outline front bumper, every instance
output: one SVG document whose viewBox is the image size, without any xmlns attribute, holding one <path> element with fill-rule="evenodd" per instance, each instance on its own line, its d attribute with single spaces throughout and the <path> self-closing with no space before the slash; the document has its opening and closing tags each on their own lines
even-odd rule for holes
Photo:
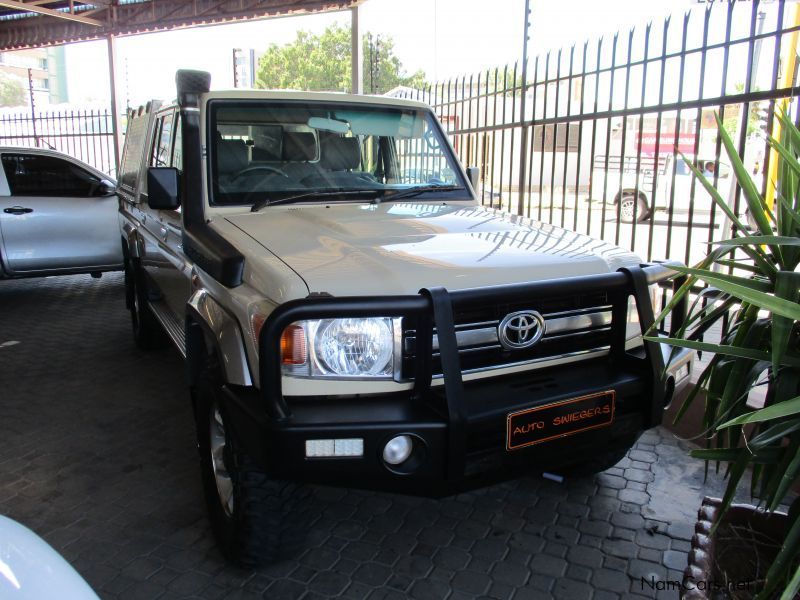
<svg viewBox="0 0 800 600">
<path fill-rule="evenodd" d="M 597 457 L 598 453 L 629 449 L 641 432 L 661 422 L 662 414 L 675 391 L 688 383 L 692 354 L 685 351 L 669 354 L 663 345 L 647 342 L 636 351 L 625 351 L 628 297 L 635 296 L 643 333 L 653 322 L 648 286 L 675 274 L 660 264 L 603 275 L 449 293 L 442 289 L 422 291 L 419 296 L 384 298 L 317 298 L 287 303 L 271 314 L 261 333 L 261 389 L 226 387 L 228 409 L 235 432 L 258 462 L 275 478 L 437 496 L 448 494 L 526 473 L 552 471 Z M 612 343 L 607 357 L 468 382 L 462 381 L 452 315 L 454 308 L 500 298 L 534 298 L 581 289 L 591 285 L 607 291 L 612 302 Z M 412 316 L 416 319 L 420 348 L 416 356 L 414 389 L 404 393 L 354 398 L 298 398 L 287 404 L 281 393 L 279 337 L 288 324 L 307 318 L 382 315 Z M 516 449 L 508 450 L 508 414 L 610 391 L 614 391 L 613 418 L 602 425 Z M 306 458 L 306 440 L 362 438 L 364 454 L 360 457 Z M 398 435 L 410 435 L 416 444 L 412 458 L 398 467 L 387 466 L 381 455 L 386 442 Z M 439 339 L 444 385 L 431 387 L 430 348 L 434 324 Z M 681 326 L 686 303 L 679 303 L 672 315 L 672 329 Z M 678 372 L 685 376 L 676 382 Z"/>
</svg>

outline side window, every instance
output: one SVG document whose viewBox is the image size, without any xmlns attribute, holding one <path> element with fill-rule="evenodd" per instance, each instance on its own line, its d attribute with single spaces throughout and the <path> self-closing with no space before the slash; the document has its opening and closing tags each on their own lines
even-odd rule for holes
<svg viewBox="0 0 800 600">
<path fill-rule="evenodd" d="M 179 117 L 175 124 L 175 137 L 172 162 L 171 166 L 182 172 L 182 143 L 181 122 Z"/>
<path fill-rule="evenodd" d="M 3 154 L 2 159 L 3 167 L 12 195 L 23 196 L 76 197 L 91 197 L 98 191 L 100 179 L 69 161 L 57 157 L 28 154 Z"/>
<path fill-rule="evenodd" d="M 172 124 L 175 113 L 169 113 L 159 119 L 158 133 L 153 146 L 153 152 L 150 163 L 151 166 L 169 166 L 171 153 Z"/>
</svg>

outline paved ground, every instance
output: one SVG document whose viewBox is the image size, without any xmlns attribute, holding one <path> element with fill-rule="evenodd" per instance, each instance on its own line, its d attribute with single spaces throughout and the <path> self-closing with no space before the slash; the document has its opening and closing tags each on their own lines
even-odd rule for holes
<svg viewBox="0 0 800 600">
<path fill-rule="evenodd" d="M 0 511 L 28 525 L 62 553 L 104 598 L 324 598 L 527 598 L 606 599 L 640 595 L 652 598 L 658 594 L 641 580 L 681 580 L 696 510 L 703 493 L 719 494 L 721 482 L 702 483 L 702 465 L 686 458 L 687 447 L 662 428 L 648 432 L 618 466 L 593 478 L 556 483 L 532 477 L 440 501 L 319 487 L 314 489 L 311 516 L 298 553 L 259 571 L 244 571 L 226 565 L 214 546 L 203 509 L 191 417 L 180 359 L 172 349 L 144 355 L 134 347 L 124 306 L 122 275 L 112 274 L 95 281 L 86 276 L 0 282 Z M 677 597 L 675 590 L 658 596 Z"/>
</svg>

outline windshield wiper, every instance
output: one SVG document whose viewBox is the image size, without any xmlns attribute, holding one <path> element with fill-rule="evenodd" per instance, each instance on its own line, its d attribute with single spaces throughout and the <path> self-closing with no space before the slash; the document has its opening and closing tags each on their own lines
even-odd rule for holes
<svg viewBox="0 0 800 600">
<path fill-rule="evenodd" d="M 307 198 L 316 198 L 333 197 L 337 196 L 346 198 L 352 196 L 375 195 L 381 190 L 371 189 L 354 189 L 350 190 L 344 189 L 339 190 L 321 191 L 311 191 L 287 197 L 271 199 L 265 198 L 255 203 L 251 208 L 251 212 L 257 212 L 268 206 L 292 203 Z"/>
<path fill-rule="evenodd" d="M 396 190 L 389 190 L 374 201 L 379 202 L 386 200 L 391 200 L 391 201 L 409 198 L 428 192 L 437 191 L 446 191 L 465 190 L 464 186 L 440 184 L 434 184 L 430 185 L 418 186 L 406 189 Z"/>
</svg>

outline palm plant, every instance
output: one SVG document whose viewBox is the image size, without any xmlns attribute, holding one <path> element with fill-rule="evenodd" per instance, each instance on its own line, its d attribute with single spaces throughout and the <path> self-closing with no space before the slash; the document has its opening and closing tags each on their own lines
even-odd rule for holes
<svg viewBox="0 0 800 600">
<path fill-rule="evenodd" d="M 751 468 L 751 493 L 769 513 L 790 502 L 788 528 L 780 550 L 769 569 L 759 598 L 768 598 L 782 591 L 781 599 L 793 598 L 800 586 L 800 499 L 789 502 L 792 484 L 800 477 L 800 270 L 800 132 L 785 113 L 778 115 L 782 128 L 781 139 L 767 139 L 778 160 L 777 182 L 767 182 L 775 187 L 775 207 L 767 205 L 717 116 L 718 132 L 746 202 L 755 230 L 742 223 L 713 186 L 687 158 L 683 158 L 698 180 L 733 224 L 734 237 L 714 244 L 706 258 L 693 267 L 677 268 L 688 277 L 656 320 L 658 326 L 673 306 L 702 281 L 708 285 L 693 301 L 690 315 L 682 328 L 668 339 L 657 337 L 653 328 L 647 339 L 714 354 L 680 409 L 675 420 L 679 420 L 693 402 L 705 395 L 703 423 L 706 448 L 692 451 L 692 456 L 727 466 L 728 485 L 722 502 L 722 514 L 729 507 L 743 475 Z M 747 406 L 749 393 L 755 386 L 766 386 L 765 406 L 755 411 Z M 722 333 L 720 343 L 703 342 L 703 335 L 713 326 L 720 326 Z"/>
</svg>

